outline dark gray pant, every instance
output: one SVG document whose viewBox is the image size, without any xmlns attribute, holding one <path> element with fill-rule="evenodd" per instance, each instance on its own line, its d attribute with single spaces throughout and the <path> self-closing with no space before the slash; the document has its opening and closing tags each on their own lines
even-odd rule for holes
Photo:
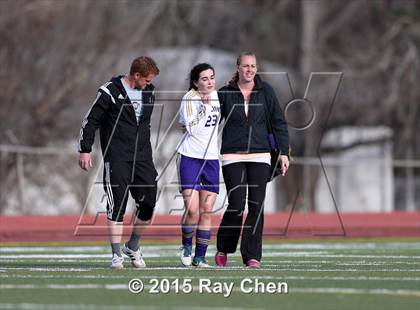
<svg viewBox="0 0 420 310">
<path fill-rule="evenodd" d="M 261 260 L 262 252 L 262 237 L 264 221 L 263 204 L 265 197 L 266 186 L 270 168 L 267 164 L 263 163 L 247 162 L 240 162 L 231 164 L 222 167 L 223 174 L 228 196 L 228 206 L 223 216 L 217 235 L 217 251 L 225 253 L 234 253 L 236 250 L 240 234 L 242 229 L 241 249 L 241 253 L 244 264 L 250 259 Z M 246 202 L 248 203 L 248 213 L 243 228 L 242 227 L 242 220 Z M 246 195 L 248 189 L 248 200 L 246 200 Z"/>
</svg>

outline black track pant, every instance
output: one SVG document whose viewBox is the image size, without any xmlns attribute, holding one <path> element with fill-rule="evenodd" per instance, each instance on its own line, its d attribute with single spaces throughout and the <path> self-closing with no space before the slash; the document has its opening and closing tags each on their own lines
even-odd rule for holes
<svg viewBox="0 0 420 310">
<path fill-rule="evenodd" d="M 223 174 L 228 196 L 228 206 L 223 216 L 217 235 L 217 251 L 225 253 L 235 253 L 242 227 L 242 220 L 246 202 L 246 194 L 248 189 L 248 214 L 245 221 L 242 233 L 241 246 L 241 253 L 244 264 L 250 259 L 254 259 L 261 260 L 262 252 L 262 236 L 264 220 L 263 213 L 263 202 L 265 198 L 266 185 L 270 166 L 264 163 L 248 162 L 240 162 L 231 164 L 222 167 Z"/>
<path fill-rule="evenodd" d="M 137 161 L 136 163 L 130 162 L 104 162 L 104 189 L 107 195 L 107 215 L 108 219 L 113 221 L 122 222 L 125 213 L 129 192 L 137 204 L 136 216 L 141 220 L 146 221 L 151 219 L 154 211 L 157 190 L 155 181 L 157 174 L 154 165 L 152 161 Z"/>
</svg>

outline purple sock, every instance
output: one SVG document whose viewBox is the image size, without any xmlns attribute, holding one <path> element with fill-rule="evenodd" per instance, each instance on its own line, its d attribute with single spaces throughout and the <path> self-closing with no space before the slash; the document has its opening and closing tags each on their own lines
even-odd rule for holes
<svg viewBox="0 0 420 310">
<path fill-rule="evenodd" d="M 182 245 L 184 246 L 188 246 L 192 247 L 192 241 L 194 229 L 195 228 L 194 225 L 189 225 L 183 224 L 182 227 Z"/>
<path fill-rule="evenodd" d="M 195 257 L 205 257 L 209 241 L 210 241 L 211 234 L 210 230 L 203 230 L 197 229 L 196 234 L 196 242 L 195 253 Z"/>
</svg>

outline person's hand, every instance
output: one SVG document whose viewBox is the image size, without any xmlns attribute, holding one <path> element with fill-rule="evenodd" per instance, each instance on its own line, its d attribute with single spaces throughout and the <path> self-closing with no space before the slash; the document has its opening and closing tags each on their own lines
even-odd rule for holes
<svg viewBox="0 0 420 310">
<path fill-rule="evenodd" d="M 202 102 L 205 104 L 211 104 L 211 96 L 209 95 L 203 95 L 202 97 L 201 95 Z"/>
<path fill-rule="evenodd" d="M 281 170 L 282 176 L 286 176 L 285 175 L 290 165 L 288 156 L 284 155 L 280 155 L 279 158 L 279 162 Z"/>
<path fill-rule="evenodd" d="M 90 153 L 80 153 L 79 158 L 79 165 L 83 170 L 88 171 L 92 166 L 92 161 Z"/>
</svg>

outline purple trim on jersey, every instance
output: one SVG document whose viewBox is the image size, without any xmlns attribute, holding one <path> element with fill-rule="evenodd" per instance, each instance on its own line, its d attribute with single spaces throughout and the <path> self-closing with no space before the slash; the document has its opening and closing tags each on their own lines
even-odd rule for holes
<svg viewBox="0 0 420 310">
<path fill-rule="evenodd" d="M 193 158 L 181 155 L 180 166 L 179 165 L 180 173 L 181 192 L 186 189 L 193 189 L 198 191 L 203 190 L 213 192 L 219 194 L 219 160 L 208 160 Z"/>
</svg>

